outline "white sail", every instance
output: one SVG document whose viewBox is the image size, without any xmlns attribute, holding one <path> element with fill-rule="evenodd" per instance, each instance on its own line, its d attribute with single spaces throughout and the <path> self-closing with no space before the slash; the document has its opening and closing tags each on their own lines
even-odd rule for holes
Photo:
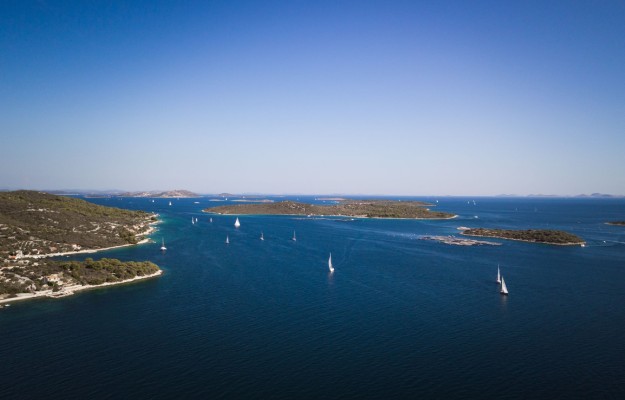
<svg viewBox="0 0 625 400">
<path fill-rule="evenodd" d="M 227 235 L 225 243 L 228 244 L 229 244 L 229 238 Z"/>
<path fill-rule="evenodd" d="M 501 277 L 499 265 L 498 266 L 497 274 L 497 278 L 496 282 L 498 283 L 501 283 Z"/>
<path fill-rule="evenodd" d="M 193 217 L 190 219 L 192 220 L 192 224 L 195 224 L 195 221 Z"/>
<path fill-rule="evenodd" d="M 238 217 L 237 217 L 235 222 L 234 225 L 237 228 L 239 228 L 241 224 L 240 223 Z"/>
<path fill-rule="evenodd" d="M 296 237 L 295 231 L 294 230 L 292 240 L 295 241 L 297 240 Z"/>
<path fill-rule="evenodd" d="M 170 200 L 169 202 L 169 206 L 173 205 L 172 204 Z"/>
<path fill-rule="evenodd" d="M 260 239 L 261 240 L 265 241 L 264 240 L 264 237 L 263 232 L 261 232 Z"/>
<path fill-rule="evenodd" d="M 211 223 L 213 222 L 212 217 L 209 219 L 210 224 Z"/>
<path fill-rule="evenodd" d="M 500 293 L 504 295 L 508 295 L 508 292 L 507 287 L 504 280 L 503 275 L 501 278 L 501 289 Z"/>
<path fill-rule="evenodd" d="M 329 257 L 328 264 L 330 273 L 333 273 L 334 272 L 334 268 L 332 264 L 332 263 L 331 252 Z"/>
<path fill-rule="evenodd" d="M 161 251 L 165 251 L 166 249 L 164 242 L 164 238 L 162 238 L 162 245 L 160 249 Z"/>
</svg>

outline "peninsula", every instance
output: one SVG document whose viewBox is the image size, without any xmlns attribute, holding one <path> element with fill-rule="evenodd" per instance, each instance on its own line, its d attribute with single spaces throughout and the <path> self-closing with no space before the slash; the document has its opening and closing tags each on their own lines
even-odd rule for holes
<svg viewBox="0 0 625 400">
<path fill-rule="evenodd" d="M 88 253 L 115 247 L 127 246 L 147 241 L 145 236 L 153 230 L 151 225 L 157 221 L 156 215 L 140 211 L 133 211 L 95 205 L 84 200 L 31 191 L 0 192 L 0 302 L 47 295 L 71 294 L 75 291 L 96 285 L 118 283 L 161 274 L 160 268 L 149 262 L 124 262 L 109 259 L 62 262 L 52 261 L 46 258 L 67 254 Z"/>
<path fill-rule="evenodd" d="M 319 216 L 343 216 L 369 218 L 394 218 L 417 219 L 446 219 L 455 218 L 454 214 L 432 211 L 428 208 L 431 204 L 413 201 L 369 200 L 342 200 L 335 204 L 327 205 L 319 205 L 290 201 L 284 201 L 272 203 L 227 205 L 207 208 L 202 211 L 209 213 L 236 215 L 296 215 Z"/>
<path fill-rule="evenodd" d="M 581 238 L 573 234 L 567 232 L 556 230 L 547 230 L 543 229 L 537 230 L 532 229 L 528 230 L 512 230 L 498 229 L 476 228 L 466 228 L 460 234 L 472 236 L 490 237 L 530 242 L 557 245 L 584 245 L 585 243 Z"/>
</svg>

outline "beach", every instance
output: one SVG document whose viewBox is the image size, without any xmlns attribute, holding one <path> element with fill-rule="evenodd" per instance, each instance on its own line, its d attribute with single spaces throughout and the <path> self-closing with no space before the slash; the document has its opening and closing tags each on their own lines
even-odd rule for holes
<svg viewBox="0 0 625 400">
<path fill-rule="evenodd" d="M 0 299 L 0 304 L 4 304 L 12 302 L 44 297 L 53 298 L 58 298 L 70 296 L 80 291 L 99 288 L 109 286 L 129 283 L 134 281 L 152 278 L 162 275 L 163 271 L 160 270 L 152 274 L 141 276 L 137 276 L 133 278 L 115 282 L 108 282 L 97 285 L 73 285 L 65 287 L 55 293 L 52 289 L 39 291 L 32 293 L 21 293 L 17 294 L 17 297 Z"/>
</svg>

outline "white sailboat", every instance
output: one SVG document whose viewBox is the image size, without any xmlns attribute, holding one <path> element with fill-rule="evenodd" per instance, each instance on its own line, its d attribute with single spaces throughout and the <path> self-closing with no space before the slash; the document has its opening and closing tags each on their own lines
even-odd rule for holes
<svg viewBox="0 0 625 400">
<path fill-rule="evenodd" d="M 496 281 L 499 285 L 501 282 L 501 277 L 499 265 L 498 266 L 497 275 L 497 279 Z"/>
<path fill-rule="evenodd" d="M 211 224 L 213 222 L 212 218 L 210 218 L 209 221 Z"/>
<path fill-rule="evenodd" d="M 169 206 L 172 206 L 172 204 L 170 200 L 169 202 Z"/>
<path fill-rule="evenodd" d="M 161 251 L 165 251 L 167 250 L 164 243 L 164 238 L 162 238 L 162 246 L 160 248 Z"/>
<path fill-rule="evenodd" d="M 328 265 L 330 273 L 333 273 L 334 272 L 334 268 L 332 264 L 332 262 L 331 253 L 330 253 L 328 261 Z"/>
<path fill-rule="evenodd" d="M 195 220 L 192 216 L 191 221 L 192 219 L 192 224 L 195 224 Z"/>
<path fill-rule="evenodd" d="M 241 224 L 240 223 L 238 217 L 237 217 L 235 222 L 234 224 L 235 228 L 239 228 Z"/>
<path fill-rule="evenodd" d="M 503 295 L 508 295 L 508 292 L 507 287 L 504 280 L 503 275 L 501 278 L 501 288 L 500 293 Z"/>
<path fill-rule="evenodd" d="M 296 237 L 295 231 L 294 230 L 292 240 L 295 241 L 297 240 Z"/>
<path fill-rule="evenodd" d="M 227 235 L 225 243 L 228 244 L 229 244 L 229 239 L 228 235 Z"/>
<path fill-rule="evenodd" d="M 263 232 L 261 232 L 260 239 L 262 241 L 264 241 L 264 237 Z"/>
</svg>

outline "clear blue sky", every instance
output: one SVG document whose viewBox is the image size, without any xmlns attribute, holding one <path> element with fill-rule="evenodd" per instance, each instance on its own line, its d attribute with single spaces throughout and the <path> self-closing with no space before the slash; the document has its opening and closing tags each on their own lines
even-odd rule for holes
<svg viewBox="0 0 625 400">
<path fill-rule="evenodd" d="M 244 192 L 330 194 L 455 195 L 625 193 L 625 3 L 621 1 L 258 1 L 46 1 L 4 0 L 0 4 L 0 188 L 59 189 L 63 188 L 144 190 L 183 188 L 203 193 Z"/>
</svg>

